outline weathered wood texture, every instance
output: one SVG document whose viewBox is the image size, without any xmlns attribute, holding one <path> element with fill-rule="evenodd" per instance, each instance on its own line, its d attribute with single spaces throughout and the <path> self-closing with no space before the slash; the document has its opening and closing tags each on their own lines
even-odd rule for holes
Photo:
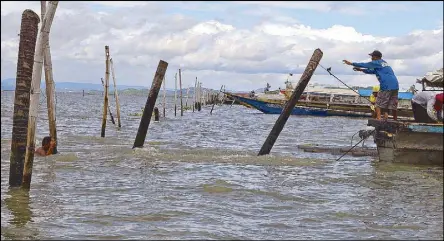
<svg viewBox="0 0 444 241">
<path fill-rule="evenodd" d="M 21 22 L 17 67 L 13 119 L 12 137 L 11 146 L 10 162 L 9 185 L 12 187 L 17 187 L 21 185 L 23 176 L 24 162 L 26 151 L 29 114 L 30 94 L 31 85 L 35 51 L 38 31 L 39 17 L 36 13 L 28 9 L 23 12 Z"/>
<path fill-rule="evenodd" d="M 296 104 L 306 87 L 318 65 L 321 59 L 322 59 L 323 53 L 320 49 L 316 49 L 313 54 L 306 68 L 290 98 L 287 102 L 285 106 L 271 131 L 259 152 L 258 155 L 264 155 L 269 154 L 271 150 L 279 135 L 283 129 L 292 111 Z"/>
</svg>

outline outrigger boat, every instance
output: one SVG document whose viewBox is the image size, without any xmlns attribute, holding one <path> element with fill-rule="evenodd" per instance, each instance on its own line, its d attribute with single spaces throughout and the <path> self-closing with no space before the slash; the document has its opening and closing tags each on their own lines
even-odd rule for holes
<svg viewBox="0 0 444 241">
<path fill-rule="evenodd" d="M 387 120 L 387 121 L 372 119 L 368 119 L 368 126 L 375 127 L 374 141 L 377 146 L 379 161 L 386 162 L 417 164 L 434 165 L 443 166 L 443 123 L 435 124 L 410 122 L 402 121 L 397 121 Z M 426 76 L 418 81 L 423 84 L 423 91 L 430 91 L 425 87 L 434 88 L 430 90 L 443 89 L 443 69 L 431 73 L 427 73 Z"/>
</svg>

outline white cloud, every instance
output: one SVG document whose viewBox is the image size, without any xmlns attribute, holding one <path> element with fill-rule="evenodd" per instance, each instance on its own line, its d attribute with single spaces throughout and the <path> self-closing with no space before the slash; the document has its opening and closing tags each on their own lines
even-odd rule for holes
<svg viewBox="0 0 444 241">
<path fill-rule="evenodd" d="M 416 78 L 431 70 L 442 67 L 443 57 L 443 47 L 442 25 L 433 30 L 413 30 L 410 34 L 398 37 L 373 35 L 361 33 L 351 26 L 344 26 L 333 23 L 328 28 L 320 29 L 310 27 L 310 23 L 301 23 L 291 17 L 283 16 L 279 18 L 268 17 L 259 21 L 252 27 L 239 27 L 226 21 L 208 20 L 200 20 L 191 14 L 167 13 L 165 7 L 153 2 L 97 2 L 95 6 L 88 2 L 60 2 L 52 28 L 50 38 L 55 77 L 56 81 L 97 81 L 104 75 L 104 46 L 109 44 L 118 79 L 123 84 L 150 86 L 154 72 L 160 59 L 169 62 L 167 87 L 174 87 L 173 77 L 176 70 L 180 67 L 184 70 L 184 85 L 193 85 L 196 76 L 204 82 L 204 86 L 218 89 L 222 83 L 230 89 L 255 89 L 264 86 L 268 81 L 274 88 L 283 87 L 288 73 L 293 72 L 295 77 L 301 74 L 314 49 L 319 48 L 325 53 L 321 63 L 326 67 L 332 66 L 335 74 L 350 85 L 373 85 L 377 83 L 374 76 L 360 75 L 341 63 L 344 58 L 353 61 L 368 61 L 368 53 L 376 49 L 381 50 L 385 58 L 392 66 L 400 81 L 401 85 L 407 87 L 413 84 Z M 38 14 L 40 10 L 39 2 L 10 4 L 2 1 L 1 28 L 1 39 L 2 79 L 15 76 L 21 12 L 26 8 L 34 9 Z M 243 2 L 239 4 L 258 4 L 262 6 L 280 7 L 285 6 L 296 9 L 324 8 L 330 12 L 346 8 L 334 2 L 315 2 L 309 4 L 305 2 Z M 319 67 L 311 82 L 340 84 Z M 220 5 L 194 3 L 176 3 L 192 11 L 210 9 Z M 357 2 L 349 7 L 362 7 Z M 372 8 L 380 8 L 382 3 L 377 3 Z"/>
</svg>

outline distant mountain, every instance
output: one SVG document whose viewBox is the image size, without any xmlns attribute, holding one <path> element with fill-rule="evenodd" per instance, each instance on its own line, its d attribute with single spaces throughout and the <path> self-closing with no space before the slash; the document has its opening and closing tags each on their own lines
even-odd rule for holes
<svg viewBox="0 0 444 241">
<path fill-rule="evenodd" d="M 94 84 L 90 83 L 67 82 L 56 82 L 55 85 L 57 91 L 68 91 L 95 90 L 99 91 L 103 90 L 103 87 L 101 83 Z M 1 90 L 15 90 L 16 80 L 13 78 L 7 78 L 9 79 L 2 80 L 1 83 Z M 147 89 L 147 87 L 141 86 L 133 86 L 121 85 L 117 85 L 117 89 L 119 90 L 130 89 L 134 89 L 138 90 Z M 41 84 L 41 89 L 42 89 L 46 88 L 45 83 L 43 80 Z M 114 89 L 112 85 L 110 85 L 110 89 Z"/>
<path fill-rule="evenodd" d="M 103 86 L 99 83 L 95 84 L 89 83 L 67 82 L 55 82 L 56 91 L 60 92 L 67 91 L 83 91 L 81 90 L 90 91 L 103 91 Z M 13 78 L 9 78 L 1 81 L 1 90 L 7 90 L 11 91 L 15 90 L 16 80 Z M 149 88 L 142 86 L 137 86 L 117 85 L 117 89 L 119 90 L 139 91 L 148 92 Z M 174 95 L 174 89 L 166 89 L 168 95 Z M 194 96 L 194 87 L 191 87 L 189 91 L 189 96 Z M 185 87 L 182 91 L 182 95 L 186 97 L 187 90 Z M 46 88 L 44 80 L 39 88 L 44 89 Z M 112 85 L 109 85 L 110 95 L 114 89 Z M 161 87 L 159 95 L 162 96 L 163 94 L 163 89 Z M 180 90 L 178 90 L 177 95 L 179 98 L 180 94 Z M 212 89 L 202 88 L 203 90 L 207 91 Z M 211 90 L 217 93 L 220 90 Z"/>
</svg>

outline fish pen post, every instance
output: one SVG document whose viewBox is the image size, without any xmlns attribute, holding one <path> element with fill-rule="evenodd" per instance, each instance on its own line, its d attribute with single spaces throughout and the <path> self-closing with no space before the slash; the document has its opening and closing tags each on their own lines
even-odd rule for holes
<svg viewBox="0 0 444 241">
<path fill-rule="evenodd" d="M 44 68 L 45 76 L 47 104 L 48 120 L 50 136 L 55 145 L 53 149 L 53 154 L 57 154 L 57 133 L 56 128 L 55 105 L 55 95 L 53 74 L 49 40 L 49 34 L 43 46 L 44 50 Z M 41 1 L 41 19 L 43 19 L 46 12 L 46 1 Z M 83 95 L 84 97 L 84 90 Z"/>
<path fill-rule="evenodd" d="M 196 76 L 195 84 L 193 92 L 193 114 L 196 107 L 197 110 L 196 103 L 196 99 L 197 83 L 197 78 Z"/>
<path fill-rule="evenodd" d="M 153 110 L 157 99 L 158 94 L 168 66 L 168 63 L 160 59 L 157 70 L 154 77 L 153 81 L 143 113 L 136 137 L 134 143 L 133 148 L 138 147 L 143 147 L 150 122 L 152 115 Z"/>
<path fill-rule="evenodd" d="M 188 109 L 187 103 L 188 101 L 190 87 L 187 88 L 186 99 L 185 104 L 185 108 Z"/>
<path fill-rule="evenodd" d="M 181 116 L 183 116 L 183 92 L 182 88 L 181 75 L 181 69 L 179 69 L 179 80 L 180 96 L 180 102 L 181 112 Z"/>
<path fill-rule="evenodd" d="M 112 73 L 113 82 L 114 90 L 114 94 L 116 101 L 116 111 L 118 122 L 118 127 L 121 128 L 120 111 L 120 106 L 118 98 L 118 91 L 117 91 L 115 75 L 114 69 L 113 62 L 112 58 L 109 60 Z"/>
<path fill-rule="evenodd" d="M 166 118 L 166 83 L 165 78 L 164 76 L 163 83 L 163 117 Z"/>
<path fill-rule="evenodd" d="M 285 106 L 267 138 L 259 152 L 258 155 L 264 155 L 269 154 L 274 144 L 278 137 L 296 104 L 306 87 L 318 65 L 321 59 L 322 59 L 323 53 L 320 49 L 316 49 L 313 54 L 307 66 L 302 75 L 298 84 L 292 94 L 290 98 L 285 105 Z"/>
<path fill-rule="evenodd" d="M 105 46 L 105 50 L 106 60 L 105 62 L 106 66 L 105 76 L 104 91 L 104 104 L 103 111 L 102 122 L 101 137 L 103 138 L 105 137 L 106 121 L 107 112 L 108 102 L 108 96 L 109 76 L 109 46 Z"/>
<path fill-rule="evenodd" d="M 112 124 L 116 125 L 115 124 L 114 117 L 113 117 L 109 104 L 108 106 L 108 110 Z M 101 78 L 102 85 L 105 89 L 105 85 L 103 79 L 104 78 Z"/>
<path fill-rule="evenodd" d="M 198 111 L 201 111 L 201 106 L 202 102 L 200 101 L 202 101 L 201 97 L 202 89 L 202 84 L 200 81 L 198 84 Z"/>
<path fill-rule="evenodd" d="M 174 100 L 174 115 L 177 116 L 177 72 L 175 75 L 175 85 Z"/>
<path fill-rule="evenodd" d="M 84 90 L 82 90 L 82 95 L 84 98 Z"/>
<path fill-rule="evenodd" d="M 17 187 L 21 185 L 23 176 L 24 162 L 26 151 L 29 110 L 30 94 L 35 52 L 37 37 L 39 20 L 39 16 L 31 10 L 27 9 L 22 14 L 20 32 L 16 78 L 16 84 L 14 98 L 13 127 L 12 132 L 10 162 L 9 185 L 12 187 Z"/>
<path fill-rule="evenodd" d="M 210 110 L 210 115 L 212 115 L 212 112 L 214 108 L 214 106 L 216 102 L 214 101 L 212 105 L 211 112 Z M 219 93 L 222 92 L 223 86 L 223 84 L 220 89 Z"/>
<path fill-rule="evenodd" d="M 28 128 L 27 145 L 23 173 L 22 188 L 29 189 L 30 187 L 35 149 L 35 141 L 36 123 L 38 115 L 39 102 L 40 98 L 40 88 L 42 73 L 42 66 L 44 59 L 43 55 L 44 53 L 44 46 L 49 36 L 50 30 L 58 4 L 58 1 L 50 1 L 48 8 L 45 14 L 45 18 L 42 23 L 37 41 L 34 59 L 34 63 L 32 75 L 32 79 L 30 93 L 30 102 Z"/>
<path fill-rule="evenodd" d="M 159 121 L 159 111 L 157 107 L 155 107 L 154 110 L 154 117 L 155 121 Z"/>
</svg>

